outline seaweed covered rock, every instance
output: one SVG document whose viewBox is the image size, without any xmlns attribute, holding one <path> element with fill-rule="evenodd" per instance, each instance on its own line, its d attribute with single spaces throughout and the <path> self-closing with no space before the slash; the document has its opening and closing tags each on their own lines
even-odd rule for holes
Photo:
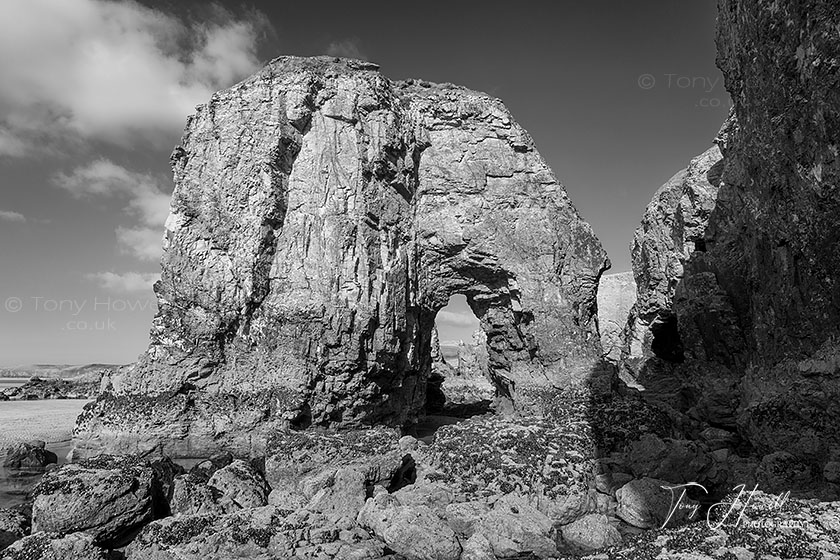
<svg viewBox="0 0 840 560">
<path fill-rule="evenodd" d="M 424 476 L 431 481 L 439 481 L 449 486 L 458 501 L 482 499 L 516 493 L 528 496 L 543 513 L 558 523 L 567 523 L 591 509 L 590 496 L 594 459 L 594 448 L 589 427 L 584 419 L 578 423 L 556 424 L 542 418 L 520 418 L 513 420 L 498 418 L 476 418 L 439 429 L 431 446 L 420 454 L 421 461 L 430 467 Z"/>
<path fill-rule="evenodd" d="M 86 533 L 75 533 L 64 535 L 53 533 L 38 532 L 19 540 L 0 553 L 0 558 L 5 560 L 108 560 L 112 557 L 104 550 L 95 545 L 93 536 Z"/>
<path fill-rule="evenodd" d="M 15 470 L 43 470 L 48 464 L 56 464 L 58 460 L 57 455 L 45 448 L 46 442 L 39 440 L 35 440 L 27 443 L 18 443 L 7 448 L 3 467 Z"/>
<path fill-rule="evenodd" d="M 590 514 L 562 527 L 561 533 L 564 546 L 570 548 L 572 552 L 587 553 L 621 544 L 622 538 L 620 533 L 616 526 L 617 522 L 602 514 Z"/>
<path fill-rule="evenodd" d="M 686 525 L 648 531 L 630 537 L 621 545 L 610 549 L 607 556 L 611 560 L 636 560 L 642 558 L 690 558 L 694 560 L 712 560 L 726 558 L 778 558 L 782 559 L 805 558 L 834 559 L 840 555 L 840 502 L 823 502 L 793 499 L 786 495 L 773 494 L 748 490 L 729 494 L 714 506 L 708 517 Z M 583 557 L 601 560 L 606 556 L 601 554 Z"/>
<path fill-rule="evenodd" d="M 150 461 L 128 456 L 102 456 L 73 464 L 68 464 L 46 474 L 33 491 L 32 532 L 50 532 L 63 533 L 86 532 L 92 536 L 97 544 L 108 547 L 120 546 L 139 528 L 156 517 L 168 514 L 168 505 L 166 501 L 167 488 L 171 485 L 171 479 L 167 479 L 166 470 L 155 466 Z"/>
<path fill-rule="evenodd" d="M 182 514 L 229 513 L 242 509 L 267 506 L 270 489 L 262 474 L 247 461 L 216 456 L 195 466 L 190 472 L 175 478 L 172 498 L 170 502 L 170 507 L 173 514 Z"/>
<path fill-rule="evenodd" d="M 339 528 L 319 514 L 306 511 L 291 512 L 272 506 L 251 508 L 228 514 L 185 515 L 167 518 L 152 522 L 143 529 L 126 549 L 126 560 L 227 560 L 231 558 L 381 558 L 385 552 L 384 545 L 361 529 L 351 527 Z"/>
<path fill-rule="evenodd" d="M 3 394 L 10 399 L 19 400 L 75 399 L 87 399 L 94 398 L 99 391 L 100 381 L 89 374 L 75 379 L 46 379 L 35 376 L 21 386 L 4 389 Z M 111 370 L 102 370 L 102 375 Z"/>
<path fill-rule="evenodd" d="M 217 490 L 220 495 L 220 503 L 225 511 L 232 511 L 240 509 L 265 506 L 271 489 L 260 472 L 255 469 L 250 463 L 241 459 L 237 459 L 216 471 L 207 482 L 208 486 Z"/>
<path fill-rule="evenodd" d="M 111 373 L 96 403 L 80 416 L 75 430 L 76 453 L 143 452 L 159 446 L 169 456 L 202 456 L 224 447 L 242 454 L 260 453 L 266 434 L 277 427 L 355 427 L 379 423 L 400 426 L 414 419 L 425 403 L 434 317 L 454 293 L 465 294 L 488 340 L 488 372 L 499 397 L 517 410 L 533 410 L 532 392 L 586 383 L 595 375 L 600 352 L 595 316 L 597 279 L 608 265 L 604 251 L 525 132 L 498 99 L 457 86 L 419 81 L 391 82 L 372 63 L 327 57 L 280 57 L 243 82 L 216 94 L 189 119 L 181 144 L 171 155 L 176 184 L 166 228 L 161 281 L 156 284 L 159 312 L 153 323 L 150 348 L 136 364 Z"/>
<path fill-rule="evenodd" d="M 30 519 L 25 515 L 18 511 L 10 509 L 0 509 L 0 552 L 14 542 L 21 539 L 29 533 L 30 523 Z"/>
</svg>

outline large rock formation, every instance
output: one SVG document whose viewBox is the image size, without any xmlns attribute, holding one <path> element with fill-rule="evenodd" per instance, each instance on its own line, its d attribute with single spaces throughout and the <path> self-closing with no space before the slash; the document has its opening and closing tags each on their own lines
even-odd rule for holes
<svg viewBox="0 0 840 560">
<path fill-rule="evenodd" d="M 621 335 L 627 321 L 629 313 L 636 301 L 636 295 L 637 289 L 632 271 L 601 276 L 599 284 L 597 298 L 600 337 L 605 359 L 611 363 L 617 363 L 621 360 L 622 348 L 622 340 Z"/>
<path fill-rule="evenodd" d="M 339 426 L 410 422 L 424 404 L 434 317 L 454 293 L 465 294 L 486 335 L 490 376 L 502 401 L 530 411 L 542 393 L 589 380 L 601 354 L 594 317 L 597 280 L 608 264 L 603 250 L 526 134 L 498 99 L 457 86 L 416 81 L 391 82 L 378 73 L 376 65 L 344 59 L 280 57 L 248 80 L 216 94 L 189 119 L 182 142 L 171 155 L 176 184 L 166 229 L 161 281 L 155 286 L 159 306 L 148 350 L 136 364 L 112 375 L 106 389 L 78 420 L 75 443 L 80 454 L 110 451 L 147 451 L 159 445 L 173 455 L 204 455 L 221 446 L 243 450 L 257 449 L 268 424 Z"/>
<path fill-rule="evenodd" d="M 722 163 L 713 148 L 659 192 L 649 208 L 634 245 L 634 267 L 640 295 L 627 330 L 626 365 L 640 384 L 648 385 L 674 405 L 700 421 L 737 431 L 749 443 L 742 451 L 752 450 L 769 465 L 784 451 L 789 463 L 797 462 L 815 485 L 831 480 L 834 462 L 840 455 L 840 346 L 840 284 L 840 237 L 836 224 L 840 209 L 838 145 L 840 141 L 840 90 L 837 77 L 840 66 L 840 13 L 831 1 L 781 2 L 777 0 L 719 0 L 718 61 L 734 103 L 733 114 L 723 128 L 717 142 L 724 156 Z M 836 484 L 822 488 L 837 493 Z"/>
<path fill-rule="evenodd" d="M 676 399 L 685 385 L 675 367 L 686 360 L 674 303 L 674 296 L 683 279 L 684 267 L 692 256 L 706 251 L 705 235 L 719 191 L 723 162 L 720 150 L 715 146 L 692 160 L 687 168 L 677 173 L 657 191 L 646 209 L 640 227 L 636 230 L 631 248 L 632 261 L 637 287 L 637 300 L 631 309 L 622 334 L 621 367 L 622 378 L 632 385 L 636 384 L 649 391 Z"/>
</svg>

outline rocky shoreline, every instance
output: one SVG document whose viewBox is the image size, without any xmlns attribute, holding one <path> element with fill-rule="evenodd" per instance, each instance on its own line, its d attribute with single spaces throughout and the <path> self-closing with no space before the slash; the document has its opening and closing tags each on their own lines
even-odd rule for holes
<svg viewBox="0 0 840 560">
<path fill-rule="evenodd" d="M 266 444 L 266 456 L 236 458 L 228 453 L 218 454 L 185 470 L 167 457 L 102 456 L 51 469 L 32 492 L 30 506 L 2 512 L 4 538 L 11 544 L 0 556 L 11 559 L 37 558 L 48 549 L 58 558 L 192 559 L 257 558 L 384 558 L 418 560 L 587 557 L 602 559 L 671 558 L 690 553 L 692 558 L 835 558 L 840 552 L 840 502 L 809 499 L 807 491 L 773 494 L 760 489 L 779 485 L 789 471 L 762 468 L 725 448 L 732 436 L 709 429 L 698 441 L 686 440 L 666 412 L 632 393 L 609 398 L 572 393 L 555 402 L 558 416 L 505 418 L 491 413 L 438 429 L 430 445 L 390 428 L 342 431 L 277 431 Z M 710 494 L 691 487 L 678 507 L 669 486 L 700 481 Z M 737 484 L 747 485 L 743 493 L 730 492 Z"/>
<path fill-rule="evenodd" d="M 171 158 L 175 179 L 150 346 L 135 364 L 105 371 L 95 398 L 76 419 L 72 463 L 55 467 L 39 441 L 17 447 L 8 455 L 9 469 L 40 468 L 45 472 L 24 506 L 0 512 L 0 558 L 168 560 L 259 559 L 525 560 L 558 558 L 719 560 L 840 559 L 840 263 L 836 219 L 840 212 L 839 12 L 829 0 L 719 0 L 717 58 L 735 107 L 713 145 L 659 189 L 648 206 L 632 244 L 633 276 L 603 278 L 609 264 L 602 246 L 524 130 L 498 98 L 451 84 L 388 80 L 371 62 L 331 57 L 282 57 L 197 108 Z M 439 354 L 434 318 L 454 294 L 464 295 L 482 330 L 450 363 Z M 15 395 L 66 395 L 58 385 L 38 381 Z M 201 457 L 188 471 L 177 461 Z"/>
<path fill-rule="evenodd" d="M 0 400 L 40 400 L 63 399 L 79 399 L 88 400 L 96 397 L 99 391 L 99 381 L 80 381 L 60 379 L 45 379 L 34 377 L 18 387 L 9 387 L 0 392 Z"/>
</svg>

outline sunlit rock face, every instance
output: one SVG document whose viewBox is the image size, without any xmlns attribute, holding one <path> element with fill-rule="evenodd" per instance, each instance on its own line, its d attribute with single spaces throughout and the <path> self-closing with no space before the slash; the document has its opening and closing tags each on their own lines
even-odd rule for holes
<svg viewBox="0 0 840 560">
<path fill-rule="evenodd" d="M 605 358 L 609 363 L 618 363 L 621 357 L 622 349 L 622 342 L 621 335 L 626 323 L 631 309 L 635 303 L 637 295 L 637 289 L 632 271 L 619 273 L 603 275 L 600 280 L 597 297 L 598 307 L 599 331 Z"/>
<path fill-rule="evenodd" d="M 840 67 L 840 15 L 835 2 L 815 0 L 794 3 L 775 0 L 720 0 L 717 37 L 718 61 L 735 106 L 717 141 L 724 159 L 711 150 L 659 191 L 649 207 L 634 244 L 634 268 L 640 296 L 628 325 L 624 364 L 639 383 L 652 387 L 692 417 L 737 431 L 758 456 L 784 451 L 808 465 L 815 485 L 825 481 L 826 464 L 840 457 L 840 349 L 837 342 L 840 337 L 840 234 L 836 225 L 840 210 L 838 146 L 840 142 L 840 90 L 836 81 Z M 687 196 L 696 209 L 688 215 L 697 222 L 689 226 L 684 205 Z M 697 182 L 689 179 L 692 168 L 700 172 Z"/>
<path fill-rule="evenodd" d="M 148 350 L 136 364 L 111 376 L 103 393 L 79 420 L 76 430 L 77 452 L 141 451 L 160 446 L 173 455 L 200 455 L 219 447 L 254 450 L 269 425 L 350 427 L 380 423 L 399 425 L 410 422 L 423 406 L 431 362 L 430 347 L 435 315 L 455 293 L 465 294 L 486 335 L 489 374 L 501 402 L 516 411 L 533 411 L 541 393 L 587 382 L 597 369 L 600 348 L 594 316 L 597 280 L 607 265 L 605 252 L 525 133 L 499 100 L 461 87 L 417 81 L 391 82 L 373 64 L 345 59 L 280 57 L 248 80 L 216 94 L 191 117 L 172 159 L 176 186 L 166 227 L 161 281 L 155 286 L 159 306 Z"/>
</svg>

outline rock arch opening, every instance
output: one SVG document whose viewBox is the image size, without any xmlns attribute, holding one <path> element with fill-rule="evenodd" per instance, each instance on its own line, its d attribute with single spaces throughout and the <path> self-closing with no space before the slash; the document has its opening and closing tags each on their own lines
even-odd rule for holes
<svg viewBox="0 0 840 560">
<path fill-rule="evenodd" d="M 472 311 L 464 294 L 452 295 L 447 305 L 436 314 L 431 349 L 431 369 L 427 389 L 426 414 L 443 414 L 454 417 L 466 417 L 488 411 L 495 396 L 495 388 L 489 378 L 487 339 L 478 319 Z"/>
<path fill-rule="evenodd" d="M 428 373 L 425 390 L 425 402 L 420 419 L 412 429 L 420 438 L 430 438 L 440 426 L 456 423 L 470 417 L 490 412 L 497 394 L 496 387 L 491 379 L 487 338 L 481 322 L 473 308 L 475 304 L 463 293 L 455 293 L 450 296 L 442 308 L 430 312 L 422 330 L 429 330 L 428 357 L 424 359 L 428 364 Z"/>
</svg>

